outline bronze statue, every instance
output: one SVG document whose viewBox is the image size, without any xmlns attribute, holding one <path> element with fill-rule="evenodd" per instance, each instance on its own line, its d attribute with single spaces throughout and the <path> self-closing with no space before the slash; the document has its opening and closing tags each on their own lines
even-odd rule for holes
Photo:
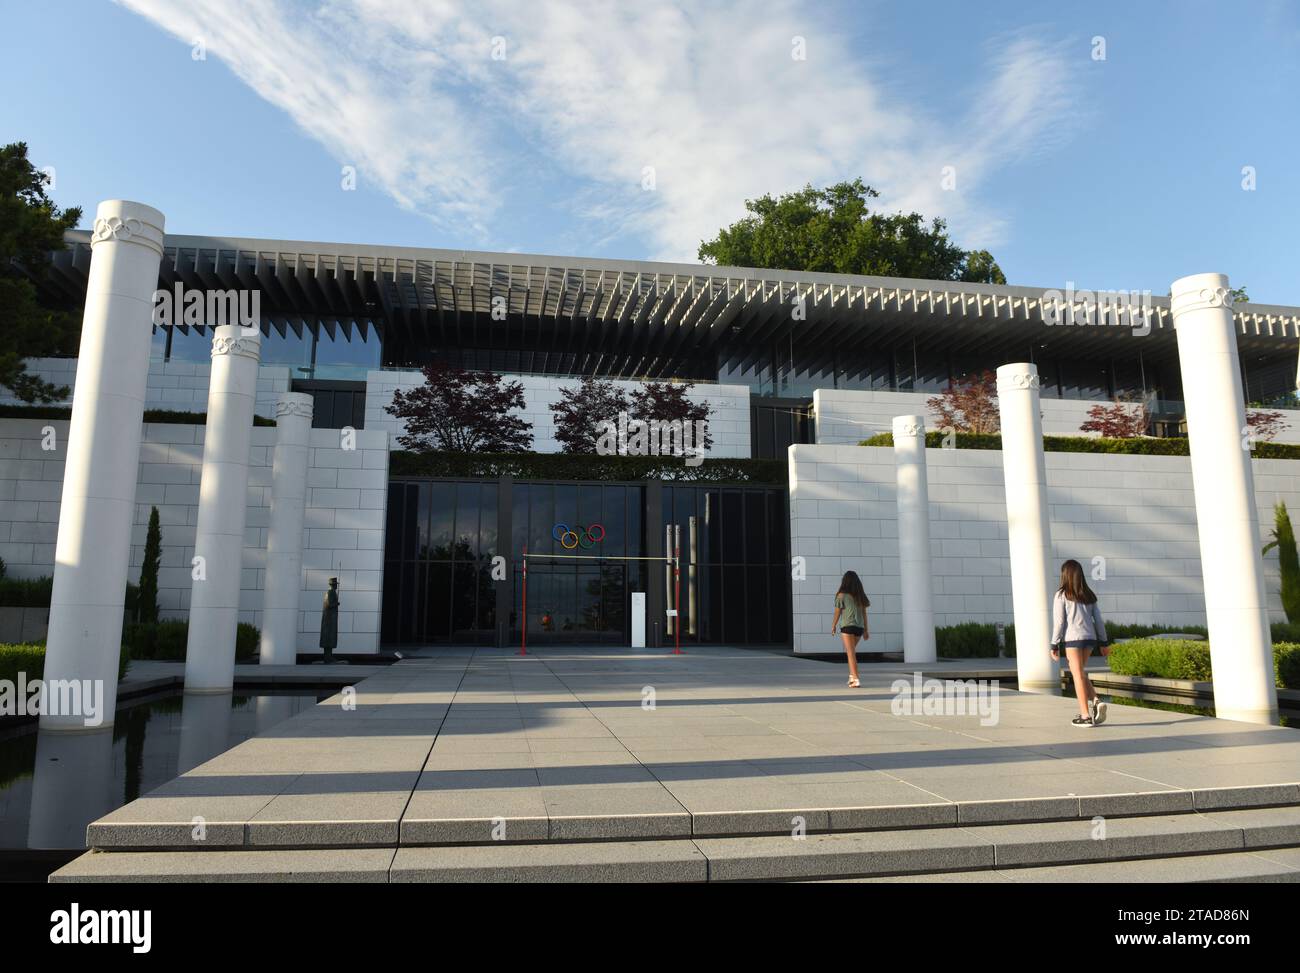
<svg viewBox="0 0 1300 973">
<path fill-rule="evenodd" d="M 329 578 L 329 586 L 323 599 L 320 639 L 319 645 L 323 650 L 325 664 L 332 662 L 332 650 L 338 646 L 338 615 L 339 609 L 338 578 Z"/>
</svg>

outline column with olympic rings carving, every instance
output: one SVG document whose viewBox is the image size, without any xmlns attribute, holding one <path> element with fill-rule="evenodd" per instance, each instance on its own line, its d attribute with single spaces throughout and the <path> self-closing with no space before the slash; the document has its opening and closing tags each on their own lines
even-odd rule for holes
<svg viewBox="0 0 1300 973">
<path fill-rule="evenodd" d="M 571 527 L 564 523 L 556 523 L 552 529 L 552 536 L 565 550 L 590 549 L 603 540 L 605 536 L 605 529 L 601 523 L 595 523 L 588 526 L 575 524 Z"/>
</svg>

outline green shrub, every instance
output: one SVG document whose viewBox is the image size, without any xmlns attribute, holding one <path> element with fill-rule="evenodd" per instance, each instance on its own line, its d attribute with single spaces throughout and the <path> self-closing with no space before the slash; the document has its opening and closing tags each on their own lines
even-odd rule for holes
<svg viewBox="0 0 1300 973">
<path fill-rule="evenodd" d="M 1300 643 L 1300 623 L 1282 622 L 1273 622 L 1271 626 L 1271 638 L 1274 643 Z"/>
<path fill-rule="evenodd" d="M 1288 642 L 1281 642 L 1273 644 L 1276 685 L 1282 688 L 1295 689 L 1300 689 L 1300 644 Z"/>
<path fill-rule="evenodd" d="M 1115 644 L 1112 648 L 1108 660 L 1110 670 L 1116 674 L 1198 681 L 1212 680 L 1209 643 L 1183 640 L 1142 638 Z"/>
<path fill-rule="evenodd" d="M 175 661 L 185 660 L 189 623 L 185 620 L 163 620 L 155 623 L 126 622 L 123 629 L 123 643 L 127 648 L 130 658 Z M 261 632 L 254 626 L 240 622 L 237 628 L 236 639 L 236 659 L 250 659 L 257 654 Z"/>
<path fill-rule="evenodd" d="M 44 643 L 9 644 L 0 642 L 0 680 L 16 681 L 19 672 L 24 672 L 29 682 L 43 676 L 46 648 Z M 118 680 L 125 675 L 129 659 L 125 646 L 119 653 Z"/>
<path fill-rule="evenodd" d="M 937 655 L 941 658 L 993 658 L 999 655 L 995 625 L 991 623 L 966 622 L 951 626 L 935 627 Z M 1015 656 L 1014 625 L 1006 625 L 1006 653 L 1010 658 Z"/>
<path fill-rule="evenodd" d="M 0 579 L 0 607 L 48 608 L 50 604 L 52 585 L 52 578 L 44 577 L 33 579 L 22 579 L 8 578 Z"/>
<path fill-rule="evenodd" d="M 0 607 L 50 608 L 52 592 L 52 576 L 32 579 L 0 579 Z M 138 587 L 128 582 L 124 595 L 124 606 L 126 617 L 133 617 L 138 599 Z"/>
<path fill-rule="evenodd" d="M 1185 438 L 1112 438 L 1081 436 L 1043 436 L 1045 452 L 1068 452 L 1184 456 L 1189 455 L 1189 441 Z M 959 449 L 1001 450 L 1001 434 L 955 433 L 954 446 Z M 1252 456 L 1257 458 L 1300 459 L 1300 445 L 1268 442 L 1258 442 L 1252 451 Z M 860 442 L 861 446 L 893 447 L 892 432 L 882 432 Z M 928 431 L 926 437 L 927 448 L 943 448 L 945 436 L 942 432 Z"/>
<path fill-rule="evenodd" d="M 0 643 L 0 679 L 13 683 L 17 681 L 19 672 L 24 672 L 28 681 L 39 678 L 43 671 L 45 651 L 45 645 L 37 643 Z"/>
</svg>

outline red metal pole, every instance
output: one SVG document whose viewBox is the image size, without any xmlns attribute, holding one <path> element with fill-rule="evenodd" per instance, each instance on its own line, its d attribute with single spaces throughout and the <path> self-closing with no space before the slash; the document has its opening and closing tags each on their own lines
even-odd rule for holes
<svg viewBox="0 0 1300 973">
<path fill-rule="evenodd" d="M 527 595 L 527 556 L 526 547 L 524 547 L 522 561 L 522 607 L 521 630 L 521 648 L 520 655 L 526 655 Z"/>
<path fill-rule="evenodd" d="M 674 606 L 677 614 L 674 618 L 675 649 L 673 654 L 681 654 L 680 641 L 680 635 L 682 624 L 680 589 L 680 533 L 675 530 L 674 557 Z"/>
</svg>

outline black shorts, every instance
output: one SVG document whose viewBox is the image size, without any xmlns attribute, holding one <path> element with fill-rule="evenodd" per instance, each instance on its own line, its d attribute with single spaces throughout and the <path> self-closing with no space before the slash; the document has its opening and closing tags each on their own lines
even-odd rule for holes
<svg viewBox="0 0 1300 973">
<path fill-rule="evenodd" d="M 864 630 L 862 627 L 854 626 L 841 626 L 840 630 L 842 634 L 847 634 L 860 637 L 864 634 Z"/>
</svg>

